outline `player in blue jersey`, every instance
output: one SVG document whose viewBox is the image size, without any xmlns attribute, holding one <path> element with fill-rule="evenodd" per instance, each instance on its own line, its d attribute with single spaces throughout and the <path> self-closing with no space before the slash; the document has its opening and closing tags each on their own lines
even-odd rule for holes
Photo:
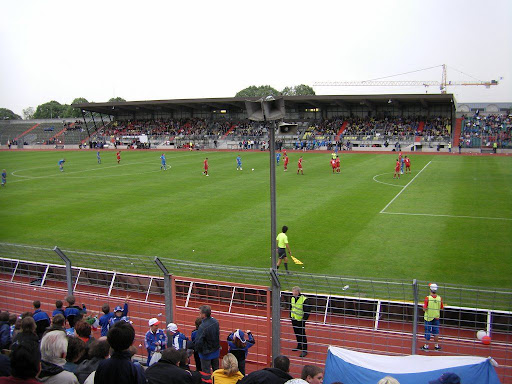
<svg viewBox="0 0 512 384">
<path fill-rule="evenodd" d="M 64 158 L 60 160 L 59 159 L 58 163 L 60 171 L 62 172 L 64 171 L 63 168 L 63 164 L 65 163 L 65 159 Z"/>
<path fill-rule="evenodd" d="M 279 152 L 277 153 L 276 154 L 276 158 L 277 166 L 279 166 L 281 155 L 281 153 Z"/>
<path fill-rule="evenodd" d="M 100 151 L 97 151 L 97 160 L 98 164 L 102 164 L 101 163 Z"/>
<path fill-rule="evenodd" d="M 404 173 L 404 170 L 405 160 L 406 159 L 402 158 L 400 160 L 400 172 L 403 176 Z"/>
<path fill-rule="evenodd" d="M 236 159 L 237 165 L 237 170 L 242 170 L 242 160 L 240 155 L 238 155 Z"/>
<path fill-rule="evenodd" d="M 162 153 L 161 157 L 160 155 L 161 161 L 161 168 L 159 169 L 167 170 L 166 163 L 166 158 L 164 153 Z"/>
<path fill-rule="evenodd" d="M 4 169 L 2 170 L 1 179 L 1 186 L 4 187 L 6 186 L 6 175 L 7 177 L 6 170 Z"/>
</svg>

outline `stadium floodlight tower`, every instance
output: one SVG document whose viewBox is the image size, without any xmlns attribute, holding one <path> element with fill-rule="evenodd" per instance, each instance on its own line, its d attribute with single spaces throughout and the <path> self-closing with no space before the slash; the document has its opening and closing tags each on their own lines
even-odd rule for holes
<svg viewBox="0 0 512 384">
<path fill-rule="evenodd" d="M 269 129 L 270 169 L 270 188 L 271 222 L 271 265 L 272 287 L 272 360 L 280 355 L 280 286 L 277 274 L 277 250 L 276 237 L 277 233 L 276 214 L 276 195 L 275 140 L 276 120 L 284 119 L 285 113 L 284 98 L 275 98 L 271 95 L 256 101 L 245 101 L 248 118 L 253 121 L 271 122 Z"/>
</svg>

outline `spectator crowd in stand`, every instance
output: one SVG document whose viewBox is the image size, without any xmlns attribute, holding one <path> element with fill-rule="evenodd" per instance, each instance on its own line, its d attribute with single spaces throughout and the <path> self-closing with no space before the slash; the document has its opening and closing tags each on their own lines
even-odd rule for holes
<svg viewBox="0 0 512 384">
<path fill-rule="evenodd" d="M 290 359 L 285 356 L 278 356 L 274 359 L 272 367 L 260 369 L 247 374 L 245 361 L 250 349 L 257 342 L 251 331 L 234 330 L 227 338 L 229 349 L 221 359 L 220 330 L 218 321 L 214 318 L 208 305 L 199 306 L 199 316 L 195 322 L 196 328 L 189 338 L 179 330 L 177 324 L 170 322 L 164 330 L 160 328 L 160 322 L 156 317 L 148 320 L 149 329 L 145 336 L 145 344 L 148 354 L 145 362 L 136 356 L 137 349 L 134 345 L 136 334 L 128 315 L 128 296 L 123 306 L 117 306 L 112 313 L 108 305 L 102 305 L 100 318 L 88 315 L 85 305 L 77 306 L 74 295 L 65 298 L 67 305 L 64 309 L 62 301 L 57 300 L 51 318 L 41 307 L 41 302 L 33 301 L 33 310 L 25 312 L 18 316 L 4 311 L 0 311 L 0 383 L 99 384 L 121 383 L 126 384 L 235 384 L 323 384 L 323 369 L 313 365 L 304 365 L 299 379 L 290 375 Z M 440 379 L 430 383 L 460 383 L 460 377 L 451 373 L 445 373 Z M 381 379 L 377 384 L 400 384 L 390 376 Z M 94 329 L 101 333 L 97 340 L 92 333 Z M 195 370 L 191 366 L 191 358 L 195 359 Z"/>
<path fill-rule="evenodd" d="M 472 116 L 462 116 L 463 123 L 460 139 L 463 147 L 477 147 L 484 146 L 491 147 L 496 142 L 501 147 L 506 147 L 511 145 L 512 126 L 512 116 L 503 114 L 497 115 L 493 114 L 481 117 L 478 111 Z"/>
</svg>

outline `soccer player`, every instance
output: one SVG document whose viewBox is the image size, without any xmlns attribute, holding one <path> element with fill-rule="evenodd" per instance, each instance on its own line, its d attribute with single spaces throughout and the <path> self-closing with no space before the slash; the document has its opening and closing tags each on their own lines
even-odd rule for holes
<svg viewBox="0 0 512 384">
<path fill-rule="evenodd" d="M 242 162 L 241 157 L 239 154 L 236 159 L 237 165 L 237 171 L 240 170 L 242 170 Z"/>
<path fill-rule="evenodd" d="M 162 153 L 161 157 L 160 155 L 161 161 L 161 169 L 160 167 L 161 171 L 163 169 L 164 171 L 167 170 L 166 163 L 166 158 L 164 153 Z"/>
<path fill-rule="evenodd" d="M 281 154 L 279 151 L 276 155 L 276 158 L 277 166 L 279 166 L 281 155 Z"/>
<path fill-rule="evenodd" d="M 121 157 L 120 152 L 119 150 L 116 154 L 117 162 L 119 164 L 121 160 Z"/>
<path fill-rule="evenodd" d="M 64 171 L 63 168 L 63 164 L 65 163 L 65 159 L 64 158 L 60 160 L 59 159 L 58 163 L 60 171 L 62 172 Z"/>
<path fill-rule="evenodd" d="M 97 160 L 98 164 L 102 164 L 101 163 L 100 151 L 97 151 Z"/>
<path fill-rule="evenodd" d="M 396 159 L 395 171 L 394 174 L 393 178 L 395 179 L 398 174 L 398 176 L 399 180 L 400 178 L 400 163 L 399 159 Z"/>
<path fill-rule="evenodd" d="M 286 249 L 290 255 L 290 257 L 292 256 L 290 247 L 289 246 L 288 242 L 288 238 L 286 234 L 288 227 L 287 226 L 283 226 L 282 228 L 282 232 L 278 234 L 277 238 L 275 239 L 277 240 L 278 254 L 277 269 L 279 269 L 279 267 L 282 261 L 284 261 L 284 265 L 287 272 L 289 273 L 288 270 L 288 260 L 286 254 Z"/>
<path fill-rule="evenodd" d="M 289 162 L 289 158 L 285 153 L 284 158 L 284 171 L 287 171 L 287 167 Z"/>
<path fill-rule="evenodd" d="M 298 161 L 298 165 L 297 174 L 299 174 L 299 171 L 303 176 L 303 168 L 302 163 L 303 159 L 301 155 Z"/>
<path fill-rule="evenodd" d="M 336 171 L 336 162 L 335 158 L 332 158 L 330 161 L 330 162 L 332 169 L 333 175 Z"/>
<path fill-rule="evenodd" d="M 405 158 L 405 173 L 411 173 L 410 164 L 410 157 L 409 159 L 406 155 Z"/>
<path fill-rule="evenodd" d="M 340 173 L 340 159 L 338 155 L 337 154 L 335 162 L 336 168 L 336 172 L 339 173 Z"/>
<path fill-rule="evenodd" d="M 4 169 L 2 170 L 1 179 L 1 186 L 4 187 L 6 186 L 6 175 L 7 177 L 6 170 Z"/>
<path fill-rule="evenodd" d="M 203 175 L 208 176 L 209 176 L 208 171 L 208 158 L 206 157 L 204 161 L 204 170 Z"/>
<path fill-rule="evenodd" d="M 404 170 L 405 160 L 406 159 L 402 158 L 400 160 L 400 172 L 403 176 L 404 173 Z"/>
</svg>

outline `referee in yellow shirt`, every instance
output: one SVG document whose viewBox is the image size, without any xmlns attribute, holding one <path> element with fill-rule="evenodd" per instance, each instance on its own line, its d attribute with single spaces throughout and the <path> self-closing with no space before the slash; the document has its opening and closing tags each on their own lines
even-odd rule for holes
<svg viewBox="0 0 512 384">
<path fill-rule="evenodd" d="M 287 225 L 282 227 L 282 232 L 278 234 L 277 238 L 275 239 L 277 240 L 278 254 L 277 269 L 279 269 L 280 264 L 284 259 L 284 265 L 287 272 L 288 273 L 289 273 L 288 268 L 288 259 L 286 253 L 286 249 L 287 249 L 290 256 L 291 257 L 292 256 L 288 241 L 288 238 L 286 234 L 286 233 L 288 229 Z"/>
</svg>

